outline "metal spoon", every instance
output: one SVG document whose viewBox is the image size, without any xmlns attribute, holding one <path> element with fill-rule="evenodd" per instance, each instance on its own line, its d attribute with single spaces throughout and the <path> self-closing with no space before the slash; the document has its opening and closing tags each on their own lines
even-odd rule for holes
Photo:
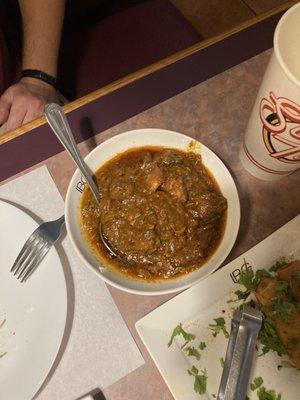
<svg viewBox="0 0 300 400">
<path fill-rule="evenodd" d="M 74 162 L 77 166 L 86 180 L 98 204 L 101 199 L 101 194 L 96 184 L 88 167 L 85 163 L 78 150 L 74 137 L 72 133 L 67 119 L 62 108 L 58 104 L 54 103 L 50 103 L 45 106 L 44 111 L 45 116 L 48 123 L 51 128 L 55 134 L 69 154 Z M 117 257 L 116 252 L 112 248 L 104 234 L 102 230 L 102 226 L 100 222 L 99 227 L 99 232 L 100 238 L 103 244 L 109 253 L 111 257 Z"/>
</svg>

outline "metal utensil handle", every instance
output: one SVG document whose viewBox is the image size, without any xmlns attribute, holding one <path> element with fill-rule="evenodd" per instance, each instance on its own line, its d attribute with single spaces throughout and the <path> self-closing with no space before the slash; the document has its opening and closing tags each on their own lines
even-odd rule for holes
<svg viewBox="0 0 300 400">
<path fill-rule="evenodd" d="M 235 341 L 233 338 L 231 350 L 226 353 L 226 359 L 217 400 L 239 400 L 245 398 L 247 391 L 256 342 L 258 333 L 261 326 L 261 317 L 257 314 L 244 312 L 241 317 L 237 332 L 234 328 L 236 335 Z"/>
<path fill-rule="evenodd" d="M 91 174 L 86 165 L 79 152 L 68 122 L 63 110 L 59 105 L 54 103 L 46 104 L 44 111 L 46 119 L 49 125 L 64 147 L 68 152 L 86 180 L 93 194 L 98 202 L 100 201 L 100 193 L 93 179 Z"/>
</svg>

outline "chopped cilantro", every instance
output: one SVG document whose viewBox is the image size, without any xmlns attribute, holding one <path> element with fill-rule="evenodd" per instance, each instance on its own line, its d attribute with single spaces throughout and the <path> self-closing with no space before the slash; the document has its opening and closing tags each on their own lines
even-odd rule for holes
<svg viewBox="0 0 300 400">
<path fill-rule="evenodd" d="M 0 359 L 8 353 L 6 352 L 2 353 L 0 355 Z"/>
<path fill-rule="evenodd" d="M 216 318 L 213 320 L 217 323 L 213 324 L 209 324 L 209 328 L 213 331 L 213 336 L 215 337 L 222 331 L 224 334 L 225 338 L 229 338 L 229 334 L 225 326 L 225 321 L 223 317 L 218 317 L 220 318 Z"/>
<path fill-rule="evenodd" d="M 295 308 L 296 308 L 294 304 L 288 301 L 284 300 L 280 298 L 276 298 L 272 305 L 272 312 L 275 316 L 276 315 L 282 319 L 283 321 L 288 322 L 292 314 L 295 310 Z"/>
<path fill-rule="evenodd" d="M 238 290 L 234 293 L 238 296 L 238 300 L 246 300 L 247 298 L 250 294 L 252 290 L 256 288 L 260 281 L 263 277 L 270 277 L 271 275 L 268 271 L 264 269 L 258 270 L 254 273 L 252 269 L 246 269 L 248 270 L 242 272 L 237 282 L 241 285 L 245 287 L 245 291 L 239 290 Z"/>
<path fill-rule="evenodd" d="M 196 358 L 198 360 L 200 360 L 200 354 L 198 350 L 194 347 L 192 346 L 190 346 L 185 349 L 187 351 L 188 355 L 188 356 L 192 356 Z"/>
<path fill-rule="evenodd" d="M 200 350 L 203 350 L 207 347 L 205 342 L 200 342 L 199 347 Z"/>
<path fill-rule="evenodd" d="M 220 364 L 223 369 L 224 367 L 225 362 L 223 357 L 222 357 L 218 360 L 220 360 Z"/>
<path fill-rule="evenodd" d="M 288 288 L 288 282 L 286 281 L 279 281 L 281 280 L 277 281 L 276 286 L 276 291 L 281 292 L 286 292 Z"/>
<path fill-rule="evenodd" d="M 250 385 L 251 390 L 253 391 L 259 388 L 263 383 L 263 379 L 260 377 L 255 377 L 253 381 Z"/>
<path fill-rule="evenodd" d="M 266 390 L 265 387 L 260 387 L 257 394 L 258 394 L 258 396 L 259 400 L 281 400 L 281 394 L 278 394 L 278 396 L 274 390 Z"/>
<path fill-rule="evenodd" d="M 216 398 L 216 395 L 214 394 L 211 395 L 213 396 L 211 397 Z"/>
<path fill-rule="evenodd" d="M 198 369 L 194 366 L 192 366 L 190 370 L 187 370 L 188 374 L 195 377 L 194 386 L 194 390 L 195 392 L 200 394 L 201 395 L 205 393 L 206 392 L 207 380 L 207 374 L 206 370 L 201 370 L 202 375 L 201 373 L 200 375 Z"/>
<path fill-rule="evenodd" d="M 173 331 L 170 339 L 168 343 L 168 347 L 170 347 L 172 344 L 175 337 L 178 336 L 182 335 L 184 339 L 186 342 L 183 347 L 190 341 L 195 339 L 195 335 L 192 334 L 187 332 L 182 328 L 182 324 L 181 323 L 175 327 Z"/>
<path fill-rule="evenodd" d="M 279 260 L 268 270 L 272 272 L 278 272 L 276 271 L 286 265 L 286 262 L 282 260 Z"/>
<path fill-rule="evenodd" d="M 266 354 L 268 351 L 272 350 L 276 352 L 279 356 L 281 356 L 286 353 L 286 349 L 284 345 L 283 345 L 278 337 L 272 321 L 270 317 L 265 317 L 264 319 L 263 317 L 262 327 L 259 333 L 258 338 L 262 345 L 263 345 L 262 350 L 262 354 Z"/>
<path fill-rule="evenodd" d="M 234 292 L 237 297 L 238 300 L 246 300 L 249 295 L 250 295 L 250 291 L 246 291 L 238 290 Z"/>
<path fill-rule="evenodd" d="M 251 291 L 253 287 L 254 273 L 252 269 L 250 268 L 245 271 L 242 272 L 239 277 L 237 282 L 241 285 L 245 287 L 246 291 Z"/>
</svg>

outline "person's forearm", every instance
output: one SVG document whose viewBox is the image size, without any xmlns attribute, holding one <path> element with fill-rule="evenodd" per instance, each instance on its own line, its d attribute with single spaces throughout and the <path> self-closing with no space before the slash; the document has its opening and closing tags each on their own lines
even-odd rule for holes
<svg viewBox="0 0 300 400">
<path fill-rule="evenodd" d="M 41 70 L 53 76 L 57 76 L 57 63 L 60 43 L 60 39 L 63 22 L 65 4 L 65 0 L 19 0 L 22 18 L 23 28 L 23 46 L 22 69 L 34 69 Z"/>
</svg>

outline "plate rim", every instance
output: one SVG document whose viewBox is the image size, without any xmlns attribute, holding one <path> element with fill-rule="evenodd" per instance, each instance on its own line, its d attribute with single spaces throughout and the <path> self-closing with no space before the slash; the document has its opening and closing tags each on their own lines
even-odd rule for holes
<svg viewBox="0 0 300 400">
<path fill-rule="evenodd" d="M 49 382 L 52 376 L 48 377 L 57 359 L 62 346 L 63 341 L 66 333 L 68 313 L 68 292 L 66 278 L 63 268 L 62 262 L 56 247 L 57 246 L 53 245 L 53 250 L 56 257 L 59 261 L 61 268 L 61 272 L 64 284 L 62 285 L 63 289 L 63 298 L 65 299 L 64 303 L 65 307 L 61 307 L 62 318 L 64 322 L 60 328 L 57 335 L 57 344 L 56 349 L 51 357 L 48 358 L 52 360 L 50 360 L 44 374 L 40 378 L 33 381 L 37 382 L 30 385 L 31 390 L 28 390 L 28 396 L 21 400 L 33 400 L 44 388 Z M 35 218 L 28 213 L 22 206 L 15 202 L 11 200 L 3 198 L 0 198 L 0 208 L 3 207 L 12 210 L 26 219 L 31 223 L 33 227 L 32 231 L 38 227 L 39 225 Z M 58 361 L 58 364 L 61 360 L 61 357 Z M 33 372 L 32 376 L 36 376 Z M 34 363 L 31 364 L 34 366 Z"/>
</svg>

